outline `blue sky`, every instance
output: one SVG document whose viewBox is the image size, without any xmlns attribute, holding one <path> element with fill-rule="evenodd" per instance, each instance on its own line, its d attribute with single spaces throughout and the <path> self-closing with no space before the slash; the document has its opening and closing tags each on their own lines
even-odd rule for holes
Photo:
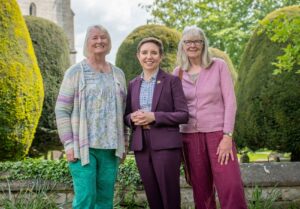
<svg viewBox="0 0 300 209">
<path fill-rule="evenodd" d="M 100 24 L 107 28 L 111 36 L 112 40 L 112 49 L 110 53 L 107 57 L 107 60 L 114 64 L 115 62 L 115 58 L 118 48 L 124 39 L 137 27 L 146 24 L 147 19 L 151 18 L 148 13 L 143 9 L 138 6 L 139 3 L 145 4 L 149 4 L 153 2 L 153 0 L 84 0 L 71 0 L 71 7 L 75 14 L 74 24 L 75 30 L 75 47 L 77 51 L 77 62 L 83 59 L 82 47 L 84 40 L 87 27 L 94 24 Z"/>
</svg>

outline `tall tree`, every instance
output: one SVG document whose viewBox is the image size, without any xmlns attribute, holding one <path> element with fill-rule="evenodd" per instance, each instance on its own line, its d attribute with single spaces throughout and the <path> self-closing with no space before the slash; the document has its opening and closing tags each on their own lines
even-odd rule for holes
<svg viewBox="0 0 300 209">
<path fill-rule="evenodd" d="M 150 23 L 163 24 L 171 28 L 174 28 L 180 31 L 187 25 L 196 25 L 202 28 L 206 33 L 210 41 L 210 45 L 224 51 L 230 55 L 235 65 L 239 65 L 239 60 L 244 48 L 252 33 L 253 28 L 257 25 L 258 21 L 264 17 L 267 14 L 277 8 L 290 5 L 299 4 L 299 0 L 238 0 L 217 0 L 213 1 L 207 0 L 190 0 L 186 1 L 176 0 L 154 0 L 154 3 L 150 5 L 140 5 L 153 16 L 149 21 Z"/>
</svg>

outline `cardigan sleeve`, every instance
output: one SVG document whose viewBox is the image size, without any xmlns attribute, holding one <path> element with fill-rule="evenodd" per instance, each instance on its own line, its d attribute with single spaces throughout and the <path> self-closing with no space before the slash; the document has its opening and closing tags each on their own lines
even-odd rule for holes
<svg viewBox="0 0 300 209">
<path fill-rule="evenodd" d="M 74 82 L 71 77 L 67 72 L 69 71 L 67 71 L 62 82 L 56 103 L 55 111 L 56 119 L 57 126 L 60 139 L 64 146 L 65 150 L 68 150 L 74 148 L 73 134 L 72 129 L 71 120 L 71 116 L 73 109 L 75 94 Z"/>
<path fill-rule="evenodd" d="M 220 67 L 221 90 L 224 103 L 224 121 L 223 132 L 233 132 L 234 128 L 236 112 L 237 109 L 236 100 L 233 81 L 229 70 L 226 63 L 224 62 L 223 61 Z"/>
</svg>

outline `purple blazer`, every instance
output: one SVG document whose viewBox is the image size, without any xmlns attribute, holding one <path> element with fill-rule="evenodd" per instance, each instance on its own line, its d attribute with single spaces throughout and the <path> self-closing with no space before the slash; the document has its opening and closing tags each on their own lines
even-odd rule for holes
<svg viewBox="0 0 300 209">
<path fill-rule="evenodd" d="M 188 122 L 188 109 L 187 104 L 182 87 L 182 84 L 179 78 L 164 72 L 163 70 L 159 69 L 153 95 L 152 107 L 151 111 L 154 112 L 155 118 L 155 122 L 151 123 L 149 133 L 150 131 L 151 148 L 154 150 L 178 148 L 182 147 L 182 140 L 181 135 L 179 132 L 179 124 L 184 124 Z M 135 126 L 130 119 L 130 113 L 137 111 L 140 107 L 139 96 L 142 79 L 139 75 L 129 83 L 128 90 L 124 120 L 126 125 L 130 127 L 133 131 L 131 144 L 130 145 L 130 149 L 134 151 L 139 151 L 143 149 L 142 130 L 141 126 Z"/>
</svg>

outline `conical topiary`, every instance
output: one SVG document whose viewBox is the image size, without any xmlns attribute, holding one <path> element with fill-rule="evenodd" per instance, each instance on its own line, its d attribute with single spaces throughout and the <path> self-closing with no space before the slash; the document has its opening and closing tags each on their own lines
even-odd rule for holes
<svg viewBox="0 0 300 209">
<path fill-rule="evenodd" d="M 293 63 L 291 72 L 284 72 L 278 75 L 274 75 L 276 67 L 275 63 L 278 57 L 285 53 L 283 48 L 292 42 L 293 36 L 297 37 L 300 34 L 294 34 L 287 36 L 285 41 L 278 43 L 272 39 L 271 41 L 269 32 L 265 32 L 272 27 L 279 28 L 277 24 L 281 24 L 281 21 L 294 21 L 294 24 L 299 25 L 295 28 L 300 28 L 300 6 L 290 6 L 275 11 L 270 14 L 262 21 L 263 25 L 259 26 L 248 43 L 244 52 L 239 69 L 239 78 L 237 84 L 237 88 L 238 110 L 236 126 L 236 133 L 235 137 L 240 145 L 248 147 L 253 150 L 265 147 L 269 149 L 284 152 L 292 152 L 291 160 L 300 160 L 300 99 L 300 74 L 293 73 L 300 68 L 299 63 Z M 300 42 L 293 44 L 295 49 L 300 47 Z M 289 31 L 289 24 L 284 24 L 285 30 Z"/>
<path fill-rule="evenodd" d="M 41 112 L 44 94 L 43 89 L 42 78 L 38 66 L 28 31 L 16 0 L 0 0 L 0 88 L 0 160 L 13 160 L 22 159 L 27 153 L 31 145 Z"/>
</svg>

